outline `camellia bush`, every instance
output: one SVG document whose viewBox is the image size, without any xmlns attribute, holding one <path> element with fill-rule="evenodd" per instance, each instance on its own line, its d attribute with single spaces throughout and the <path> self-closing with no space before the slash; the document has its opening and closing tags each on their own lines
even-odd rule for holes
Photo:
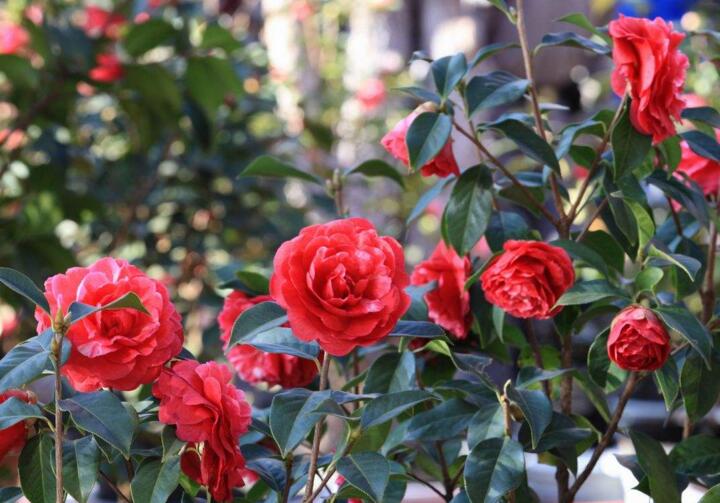
<svg viewBox="0 0 720 503">
<path fill-rule="evenodd" d="M 228 362 L 199 362 L 184 348 L 183 322 L 164 284 L 123 259 L 107 257 L 47 278 L 42 289 L 19 270 L 0 268 L 0 282 L 35 305 L 36 335 L 11 349 L 0 361 L 0 457 L 17 477 L 16 485 L 0 489 L 1 502 L 62 503 L 68 496 L 85 503 L 97 484 L 114 491 L 119 502 L 203 501 L 225 502 L 402 501 L 409 483 L 424 485 L 444 502 L 529 502 L 537 500 L 525 468 L 529 455 L 555 468 L 559 502 L 571 503 L 617 434 L 629 436 L 636 455 L 621 458 L 639 482 L 637 488 L 659 502 L 677 502 L 690 481 L 709 487 L 718 483 L 720 440 L 696 432 L 720 395 L 720 327 L 715 278 L 720 171 L 719 114 L 709 106 L 687 107 L 683 94 L 689 62 L 682 44 L 720 37 L 714 32 L 680 33 L 666 20 L 619 17 L 600 30 L 578 13 L 561 18 L 573 31 L 547 34 L 536 48 L 528 46 L 522 0 L 511 9 L 501 0 L 492 1 L 517 28 L 518 43 L 484 47 L 469 61 L 462 53 L 428 61 L 433 87 L 405 89 L 420 105 L 383 137 L 381 144 L 411 175 L 438 178 L 408 216 L 412 222 L 443 192 L 449 193 L 441 218 L 442 237 L 426 260 L 408 272 L 402 240 L 385 234 L 366 218 L 349 214 L 345 188 L 350 179 L 384 177 L 402 187 L 405 179 L 386 161 L 369 160 L 351 169 L 337 169 L 326 181 L 276 157 L 260 156 L 239 173 L 244 177 L 291 178 L 328 193 L 335 203 L 336 218 L 302 228 L 275 251 L 270 277 L 256 271 L 240 270 L 218 318 Z M 553 115 L 562 107 L 540 101 L 533 77 L 533 54 L 566 45 L 612 59 L 611 83 L 617 105 L 572 124 L 558 124 Z M 686 417 L 683 438 L 669 453 L 648 433 L 619 430 L 625 407 L 639 386 L 657 389 L 669 413 L 678 410 Z M 481 62 L 504 50 L 520 51 L 526 74 L 473 72 Z M 91 79 L 110 83 L 133 71 L 110 53 L 98 55 Z M 233 383 L 233 373 L 248 384 L 266 383 L 275 392 L 269 405 L 261 408 Z M 460 167 L 453 153 L 452 135 L 465 137 L 477 150 L 479 164 Z M 487 370 L 496 361 L 514 367 L 513 379 L 497 383 Z M 600 423 L 577 414 L 572 401 L 583 395 L 596 410 Z M 53 392 L 45 402 L 33 388 L 51 381 Z M 717 502 L 720 486 L 714 486 L 702 501 Z M 562 166 L 581 167 L 584 175 L 576 180 Z M 114 18 L 106 15 L 102 30 L 111 30 Z M 22 51 L 13 60 L 24 70 Z M 514 146 L 496 153 L 496 143 Z M 589 349 L 578 341 L 590 334 Z M 588 462 L 577 461 L 588 450 Z"/>
</svg>

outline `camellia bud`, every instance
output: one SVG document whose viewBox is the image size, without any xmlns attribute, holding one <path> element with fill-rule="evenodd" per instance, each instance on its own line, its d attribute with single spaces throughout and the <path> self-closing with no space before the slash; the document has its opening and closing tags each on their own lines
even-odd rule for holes
<svg viewBox="0 0 720 503">
<path fill-rule="evenodd" d="M 620 312 L 612 322 L 607 347 L 609 358 L 622 369 L 634 371 L 653 371 L 662 367 L 669 356 L 671 351 L 670 338 L 666 328 L 654 312 L 646 307 L 638 305 L 631 305 Z"/>
</svg>

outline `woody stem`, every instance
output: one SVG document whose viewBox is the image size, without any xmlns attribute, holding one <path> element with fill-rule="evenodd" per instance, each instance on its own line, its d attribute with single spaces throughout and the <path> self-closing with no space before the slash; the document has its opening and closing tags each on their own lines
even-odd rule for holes
<svg viewBox="0 0 720 503">
<path fill-rule="evenodd" d="M 321 417 L 314 429 L 309 468 L 308 473 L 308 478 L 305 493 L 304 503 L 308 503 L 312 501 L 314 485 L 314 480 L 317 473 L 317 464 L 320 448 L 321 433 L 323 422 Z M 328 379 L 330 360 L 331 358 L 326 354 L 324 354 L 320 375 L 319 391 L 325 390 L 328 385 Z"/>
<path fill-rule="evenodd" d="M 60 407 L 60 403 L 62 396 L 61 362 L 62 358 L 62 345 L 64 337 L 64 330 L 54 331 L 52 346 L 52 358 L 54 366 L 55 382 L 54 404 L 55 410 L 55 445 L 54 449 L 55 453 L 56 503 L 64 503 L 63 475 L 63 444 L 64 428 L 62 414 Z"/>
</svg>

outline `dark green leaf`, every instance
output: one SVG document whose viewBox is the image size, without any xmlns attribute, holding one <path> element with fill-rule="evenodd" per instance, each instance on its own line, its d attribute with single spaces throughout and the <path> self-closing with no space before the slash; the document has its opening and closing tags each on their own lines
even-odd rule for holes
<svg viewBox="0 0 720 503">
<path fill-rule="evenodd" d="M 267 277 L 261 273 L 250 270 L 240 270 L 235 273 L 236 277 L 242 284 L 246 288 L 256 295 L 266 295 L 269 291 L 269 281 Z"/>
<path fill-rule="evenodd" d="M 401 174 L 394 168 L 382 160 L 373 159 L 363 162 L 348 172 L 348 175 L 355 174 L 361 174 L 368 177 L 383 177 L 388 178 L 395 182 L 402 187 L 404 187 L 404 180 Z"/>
<path fill-rule="evenodd" d="M 274 395 L 270 410 L 269 422 L 273 437 L 278 445 L 283 456 L 293 451 L 307 436 L 315 424 L 324 414 L 316 411 L 323 403 L 331 399 L 331 391 L 313 392 L 303 389 L 295 389 Z"/>
<path fill-rule="evenodd" d="M 579 281 L 563 294 L 557 302 L 557 305 L 575 305 L 591 303 L 602 299 L 615 297 L 622 298 L 628 297 L 625 292 L 611 285 L 606 280 L 592 280 L 590 281 Z"/>
<path fill-rule="evenodd" d="M 216 24 L 209 24 L 205 29 L 200 46 L 205 49 L 220 48 L 224 50 L 228 53 L 234 50 L 242 47 L 242 43 L 227 29 Z"/>
<path fill-rule="evenodd" d="M 567 240 L 557 240 L 550 243 L 555 246 L 557 246 L 565 250 L 573 259 L 580 260 L 584 262 L 591 267 L 599 271 L 605 276 L 609 276 L 609 271 L 605 260 L 596 252 L 591 248 L 575 241 Z"/>
<path fill-rule="evenodd" d="M 236 344 L 250 339 L 257 335 L 274 328 L 279 327 L 287 322 L 287 315 L 284 309 L 277 304 L 269 301 L 257 304 L 246 310 L 238 317 L 233 325 L 228 347 L 229 348 Z"/>
<path fill-rule="evenodd" d="M 470 420 L 468 427 L 468 436 L 467 438 L 468 446 L 471 450 L 479 443 L 488 439 L 502 437 L 504 433 L 504 413 L 499 403 L 498 404 L 490 405 L 480 408 Z"/>
<path fill-rule="evenodd" d="M 390 466 L 388 461 L 382 455 L 372 452 L 358 452 L 342 458 L 338 462 L 337 467 L 338 473 L 343 476 L 346 482 L 357 488 L 369 497 L 373 501 L 379 503 L 383 501 L 383 496 L 389 481 L 390 473 Z"/>
<path fill-rule="evenodd" d="M 79 394 L 60 401 L 60 409 L 71 414 L 73 421 L 79 428 L 95 435 L 110 444 L 128 457 L 134 434 L 136 419 L 131 416 L 118 397 L 108 391 L 100 391 L 95 393 Z"/>
<path fill-rule="evenodd" d="M 86 503 L 95 484 L 98 474 L 100 459 L 100 451 L 96 442 L 92 436 L 87 436 L 76 440 L 63 442 L 63 481 L 65 490 L 76 500 L 82 503 Z"/>
<path fill-rule="evenodd" d="M 610 412 L 605 393 L 603 389 L 593 382 L 587 373 L 582 371 L 578 371 L 574 375 L 575 380 L 599 413 L 606 422 L 610 422 Z"/>
<path fill-rule="evenodd" d="M 32 418 L 44 418 L 41 410 L 37 405 L 27 403 L 15 397 L 11 397 L 0 404 L 0 430 L 4 430 L 24 420 Z"/>
<path fill-rule="evenodd" d="M 285 465 L 281 460 L 272 458 L 260 458 L 247 461 L 247 467 L 254 472 L 271 488 L 278 493 L 282 493 L 287 483 L 287 478 Z"/>
<path fill-rule="evenodd" d="M 618 242 L 609 234 L 603 231 L 591 231 L 586 234 L 582 241 L 583 244 L 592 249 L 603 258 L 609 267 L 622 274 L 624 269 L 624 251 Z"/>
<path fill-rule="evenodd" d="M 141 65 L 137 64 L 129 64 L 123 66 L 125 72 L 124 83 L 130 89 L 137 91 L 142 99 L 141 104 L 145 113 L 149 112 L 153 120 L 159 120 L 168 123 L 176 119 L 181 110 L 182 98 L 172 74 L 165 68 L 158 64 Z"/>
<path fill-rule="evenodd" d="M 416 98 L 421 101 L 425 102 L 430 101 L 439 104 L 441 101 L 440 97 L 436 93 L 432 92 L 420 87 L 411 86 L 407 87 L 396 88 L 392 90 L 397 91 L 407 94 Z"/>
<path fill-rule="evenodd" d="M 502 12 L 508 19 L 512 24 L 516 24 L 516 19 L 514 14 L 514 10 L 511 10 L 508 6 L 506 0 L 488 0 L 488 2 Z"/>
<path fill-rule="evenodd" d="M 702 132 L 693 130 L 681 134 L 682 138 L 687 142 L 690 149 L 700 156 L 719 162 L 720 162 L 720 146 L 716 139 Z"/>
<path fill-rule="evenodd" d="M 635 291 L 638 293 L 646 291 L 650 292 L 654 292 L 655 287 L 662 279 L 664 274 L 661 268 L 649 266 L 642 269 L 636 276 L 634 281 Z"/>
<path fill-rule="evenodd" d="M 437 338 L 445 335 L 445 330 L 441 327 L 433 323 L 421 321 L 399 321 L 388 336 L 405 337 L 430 338 Z"/>
<path fill-rule="evenodd" d="M 491 438 L 478 443 L 469 454 L 465 464 L 464 473 L 465 490 L 471 503 L 495 503 L 501 501 L 502 497 L 510 491 L 516 489 L 522 482 L 525 468 L 523 450 L 522 446 L 517 442 L 509 438 Z"/>
<path fill-rule="evenodd" d="M 472 115 L 479 110 L 495 107 L 512 103 L 523 97 L 526 92 L 529 85 L 529 81 L 524 79 L 519 79 L 515 76 L 507 72 L 501 71 L 495 71 L 488 74 L 473 77 L 468 83 L 465 93 L 465 97 L 468 107 L 468 114 Z"/>
<path fill-rule="evenodd" d="M 542 39 L 540 44 L 535 48 L 534 52 L 537 53 L 542 48 L 554 46 L 562 46 L 573 47 L 587 50 L 600 55 L 608 55 L 611 50 L 607 45 L 596 42 L 573 32 L 547 33 Z"/>
<path fill-rule="evenodd" d="M 564 128 L 561 132 L 555 152 L 558 159 L 563 157 L 569 153 L 575 139 L 579 136 L 585 134 L 590 134 L 599 137 L 603 137 L 605 132 L 604 124 L 600 121 L 590 119 L 581 123 L 571 124 Z M 592 149 L 592 156 L 590 160 L 590 165 L 595 157 L 595 153 Z"/>
<path fill-rule="evenodd" d="M 496 43 L 485 46 L 478 50 L 472 59 L 469 65 L 469 68 L 472 69 L 486 59 L 501 51 L 502 51 L 508 48 L 516 48 L 520 46 L 515 43 L 502 43 Z"/>
<path fill-rule="evenodd" d="M 692 436 L 683 440 L 674 446 L 669 455 L 670 460 L 676 472 L 687 476 L 696 477 L 712 476 L 720 473 L 720 439 L 714 436 L 701 434 Z"/>
<path fill-rule="evenodd" d="M 451 56 L 443 57 L 434 61 L 431 65 L 431 70 L 436 87 L 439 93 L 443 98 L 447 98 L 464 77 L 467 70 L 467 64 L 464 54 L 458 53 Z"/>
<path fill-rule="evenodd" d="M 432 112 L 423 112 L 413 120 L 407 132 L 405 140 L 408 148 L 409 162 L 411 168 L 416 171 L 434 159 L 445 145 L 449 139 L 452 128 L 452 122 L 449 116 Z"/>
<path fill-rule="evenodd" d="M 429 410 L 416 414 L 409 422 L 406 436 L 406 440 L 427 441 L 446 440 L 461 434 L 466 427 L 478 408 L 460 399 L 454 398 L 441 403 Z"/>
<path fill-rule="evenodd" d="M 414 354 L 410 351 L 405 351 L 401 353 L 396 352 L 383 354 L 372 363 L 368 371 L 363 389 L 364 393 L 392 393 L 410 389 L 414 387 L 416 367 Z"/>
<path fill-rule="evenodd" d="M 710 366 L 712 343 L 712 339 L 706 327 L 700 323 L 698 319 L 685 308 L 681 306 L 662 306 L 654 310 L 669 327 L 683 336 L 705 361 L 708 369 Z"/>
<path fill-rule="evenodd" d="M 577 26 L 586 30 L 597 36 L 606 40 L 606 41 L 610 40 L 608 36 L 596 28 L 588 18 L 582 13 L 577 12 L 569 14 L 557 19 L 556 21 L 571 24 Z"/>
<path fill-rule="evenodd" d="M 407 390 L 395 393 L 391 393 L 380 396 L 366 405 L 361 418 L 361 424 L 364 429 L 372 426 L 381 424 L 394 418 L 406 410 L 434 397 L 426 391 L 420 390 Z"/>
<path fill-rule="evenodd" d="M 611 138 L 614 160 L 613 164 L 614 180 L 620 179 L 623 175 L 642 163 L 651 147 L 652 138 L 637 131 L 632 125 L 629 117 L 629 113 L 625 111 L 618 123 L 614 127 Z"/>
<path fill-rule="evenodd" d="M 718 484 L 709 489 L 701 498 L 698 503 L 720 503 L 720 484 Z"/>
<path fill-rule="evenodd" d="M 133 23 L 123 39 L 123 45 L 128 54 L 134 57 L 137 57 L 154 48 L 170 40 L 175 34 L 175 29 L 171 23 L 159 18 L 151 18 L 142 23 Z"/>
<path fill-rule="evenodd" d="M 691 281 L 694 281 L 702 266 L 701 262 L 687 255 L 667 253 L 651 245 L 648 250 L 648 256 L 652 258 L 647 262 L 651 265 L 659 266 L 661 267 L 671 265 L 677 266 L 680 269 L 688 276 Z"/>
<path fill-rule="evenodd" d="M 592 380 L 599 386 L 604 388 L 607 382 L 607 374 L 611 364 L 607 351 L 607 345 L 609 334 L 609 330 L 605 330 L 595 338 L 588 351 L 587 361 L 588 373 Z"/>
<path fill-rule="evenodd" d="M 254 160 L 240 173 L 240 177 L 254 176 L 280 178 L 295 178 L 319 184 L 320 182 L 317 178 L 310 174 L 302 171 L 274 157 L 267 155 L 262 155 Z"/>
<path fill-rule="evenodd" d="M 50 370 L 52 366 L 50 359 L 50 347 L 53 336 L 52 330 L 48 329 L 41 334 L 30 339 L 25 342 L 14 347 L 0 360 L 0 393 L 8 389 L 21 387 L 37 378 L 46 370 Z"/>
<path fill-rule="evenodd" d="M 682 111 L 681 116 L 683 119 L 687 119 L 693 121 L 698 121 L 706 124 L 714 128 L 720 128 L 720 113 L 712 107 L 706 106 L 686 108 Z"/>
<path fill-rule="evenodd" d="M 518 148 L 527 156 L 549 167 L 558 173 L 560 169 L 559 163 L 551 146 L 546 142 L 529 126 L 520 120 L 513 118 L 502 118 L 492 123 L 486 125 L 486 127 L 500 131 L 506 136 L 517 144 Z"/>
<path fill-rule="evenodd" d="M 19 458 L 19 469 L 20 481 L 24 496 L 32 503 L 55 503 L 56 484 L 54 470 L 54 443 L 52 437 L 47 434 L 39 434 L 28 441 Z"/>
<path fill-rule="evenodd" d="M 662 368 L 654 372 L 654 375 L 658 388 L 663 396 L 667 411 L 672 410 L 680 389 L 680 381 L 679 373 L 675 358 L 670 357 L 663 366 Z"/>
<path fill-rule="evenodd" d="M 417 218 L 422 215 L 422 214 L 434 199 L 438 197 L 447 184 L 455 178 L 453 177 L 447 177 L 449 178 L 442 179 L 437 182 L 421 196 L 405 222 L 408 224 Z"/>
<path fill-rule="evenodd" d="M 44 295 L 36 285 L 28 277 L 21 273 L 12 269 L 4 267 L 0 267 L 0 282 L 10 289 L 23 296 L 39 307 L 43 309 L 46 313 L 50 313 L 50 307 Z"/>
<path fill-rule="evenodd" d="M 680 495 L 673 470 L 668 458 L 660 443 L 645 434 L 635 431 L 631 431 L 630 435 L 638 458 L 638 462 L 648 478 L 650 486 L 650 495 L 656 503 L 677 503 L 680 499 Z"/>
<path fill-rule="evenodd" d="M 533 448 L 537 447 L 540 438 L 545 430 L 552 420 L 552 405 L 542 391 L 522 389 L 518 389 L 513 386 L 508 386 L 506 390 L 507 397 L 518 406 L 523 413 L 524 418 L 531 430 Z"/>
<path fill-rule="evenodd" d="M 159 459 L 145 459 L 138 468 L 137 472 L 132 480 L 131 487 L 132 496 L 134 501 L 148 503 L 166 503 L 168 499 L 178 485 L 180 476 L 180 458 L 174 455 L 163 462 Z"/>
<path fill-rule="evenodd" d="M 320 350 L 317 342 L 304 342 L 296 338 L 293 334 L 291 329 L 282 327 L 277 327 L 266 331 L 258 333 L 249 337 L 244 337 L 239 343 L 246 344 L 266 353 L 279 354 L 286 354 L 306 359 L 316 359 Z"/>
<path fill-rule="evenodd" d="M 29 59 L 27 58 L 12 54 L 2 54 L 0 57 L 0 73 L 5 75 L 9 81 L 13 83 L 14 86 L 32 88 L 37 86 L 39 78 L 39 73 L 32 65 Z"/>
<path fill-rule="evenodd" d="M 201 106 L 210 120 L 214 117 L 218 108 L 229 96 L 234 97 L 242 94 L 243 90 L 242 84 L 230 60 L 213 56 L 193 56 L 187 59 L 186 82 L 188 92 L 195 102 Z"/>
<path fill-rule="evenodd" d="M 485 235 L 490 249 L 494 252 L 502 250 L 504 243 L 509 240 L 528 239 L 530 232 L 526 222 L 522 216 L 516 213 L 505 211 L 496 211 L 491 215 Z"/>
<path fill-rule="evenodd" d="M 461 257 L 470 251 L 483 235 L 488 225 L 492 207 L 492 176 L 488 168 L 483 165 L 479 165 L 465 171 L 458 180 L 453 189 L 443 217 L 447 230 L 447 236 L 451 244 Z"/>
<path fill-rule="evenodd" d="M 133 292 L 129 292 L 120 298 L 103 306 L 94 306 L 83 304 L 78 302 L 74 302 L 69 306 L 70 322 L 75 323 L 93 314 L 106 310 L 132 309 L 148 315 L 150 314 L 145 307 L 138 295 Z"/>
<path fill-rule="evenodd" d="M 720 391 L 720 357 L 715 356 L 712 361 L 712 367 L 708 368 L 703 363 L 701 356 L 695 352 L 691 352 L 683 364 L 680 376 L 680 386 L 686 411 L 691 420 L 697 421 L 710 411 L 717 402 Z"/>
</svg>

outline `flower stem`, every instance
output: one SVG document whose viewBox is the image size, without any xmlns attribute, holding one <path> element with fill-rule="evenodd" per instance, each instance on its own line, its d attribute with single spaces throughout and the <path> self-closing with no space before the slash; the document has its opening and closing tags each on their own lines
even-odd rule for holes
<svg viewBox="0 0 720 503">
<path fill-rule="evenodd" d="M 323 422 L 322 417 L 314 427 L 313 440 L 308 475 L 306 486 L 304 502 L 308 503 L 312 501 L 314 481 L 317 471 L 317 464 L 320 448 L 321 433 Z M 325 390 L 328 385 L 328 381 L 329 367 L 331 358 L 326 354 L 324 354 L 320 375 L 319 391 Z"/>
<path fill-rule="evenodd" d="M 54 406 L 55 408 L 55 445 L 54 449 L 55 457 L 56 503 L 64 503 L 63 472 L 63 445 L 64 429 L 62 413 L 60 409 L 60 402 L 62 398 L 62 379 L 61 375 L 62 345 L 65 331 L 64 327 L 59 330 L 55 330 L 52 345 L 52 358 L 54 367 L 55 381 Z"/>
</svg>

